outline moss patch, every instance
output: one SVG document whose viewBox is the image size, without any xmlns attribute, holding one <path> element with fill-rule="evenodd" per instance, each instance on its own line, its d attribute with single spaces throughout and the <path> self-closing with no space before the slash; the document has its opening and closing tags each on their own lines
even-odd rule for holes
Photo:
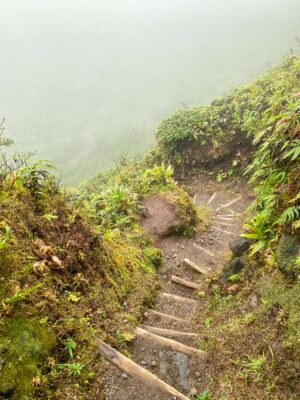
<svg viewBox="0 0 300 400">
<path fill-rule="evenodd" d="M 40 379 L 39 363 L 48 355 L 55 345 L 55 339 L 54 335 L 36 323 L 26 318 L 17 317 L 7 320 L 3 320 L 0 329 L 0 358 L 2 366 L 0 373 L 0 394 L 5 395 L 11 395 L 10 398 L 16 400 L 23 400 L 32 398 L 34 390 L 34 377 L 38 382 Z"/>
</svg>

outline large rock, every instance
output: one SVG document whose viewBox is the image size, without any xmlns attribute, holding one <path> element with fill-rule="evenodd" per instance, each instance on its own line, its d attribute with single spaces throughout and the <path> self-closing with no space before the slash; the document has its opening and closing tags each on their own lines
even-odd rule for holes
<svg viewBox="0 0 300 400">
<path fill-rule="evenodd" d="M 246 238 L 245 238 L 240 237 L 236 239 L 231 241 L 229 244 L 229 246 L 234 256 L 239 257 L 243 255 L 247 250 L 249 250 L 251 244 L 251 240 Z"/>
<path fill-rule="evenodd" d="M 296 276 L 300 274 L 300 267 L 296 265 L 296 258 L 300 256 L 300 235 L 283 235 L 279 241 L 276 253 L 276 261 L 278 266 L 281 271 L 287 275 L 292 276 Z"/>
<path fill-rule="evenodd" d="M 0 399 L 2 394 L 12 400 L 32 399 L 34 389 L 32 385 L 32 379 L 39 373 L 39 364 L 49 353 L 55 345 L 55 339 L 52 333 L 49 332 L 38 324 L 26 318 L 19 317 L 5 320 L 1 326 L 0 345 L 0 357 L 1 361 L 0 380 Z"/>
</svg>

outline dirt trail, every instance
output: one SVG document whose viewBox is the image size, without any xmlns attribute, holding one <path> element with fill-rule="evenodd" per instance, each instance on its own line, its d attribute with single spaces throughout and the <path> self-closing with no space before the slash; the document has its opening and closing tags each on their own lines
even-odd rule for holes
<svg viewBox="0 0 300 400">
<path fill-rule="evenodd" d="M 243 217 L 243 213 L 251 200 L 248 190 L 240 184 L 217 184 L 212 181 L 198 178 L 191 186 L 196 205 L 211 203 L 208 205 L 215 210 L 215 217 L 209 230 L 204 233 L 198 233 L 192 238 L 187 238 L 175 236 L 161 238 L 155 237 L 156 244 L 162 251 L 164 255 L 164 262 L 160 270 L 161 290 L 158 294 L 157 301 L 154 312 L 150 310 L 145 313 L 145 320 L 142 327 L 161 337 L 172 339 L 193 349 L 198 349 L 197 345 L 202 333 L 195 329 L 193 321 L 194 316 L 201 313 L 201 304 L 196 290 L 186 287 L 172 281 L 172 275 L 198 284 L 206 277 L 188 266 L 184 265 L 183 260 L 187 258 L 196 264 L 209 270 L 213 270 L 222 266 L 224 258 L 229 251 L 228 243 L 240 234 Z M 172 348 L 168 344 L 161 344 L 151 338 L 137 335 L 131 350 L 133 356 L 132 360 L 186 396 L 202 392 L 212 378 L 214 366 L 210 364 L 209 353 L 205 359 L 197 354 L 191 354 Z M 174 400 L 179 398 L 159 391 L 154 387 L 149 388 L 141 381 L 135 379 L 107 363 L 107 373 L 103 378 L 106 400 Z M 158 227 L 162 225 L 161 214 L 157 220 Z M 165 332 L 157 329 L 168 329 L 176 332 Z M 237 200 L 226 207 L 220 208 L 234 200 Z M 197 334 L 195 335 L 185 335 L 181 332 Z M 150 226 L 153 233 L 153 220 Z M 173 295 L 170 298 L 165 293 Z M 183 298 L 173 297 L 175 295 Z"/>
</svg>

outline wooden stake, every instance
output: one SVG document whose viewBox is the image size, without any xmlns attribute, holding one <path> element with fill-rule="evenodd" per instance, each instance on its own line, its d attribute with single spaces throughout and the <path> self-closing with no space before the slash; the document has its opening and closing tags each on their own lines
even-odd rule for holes
<svg viewBox="0 0 300 400">
<path fill-rule="evenodd" d="M 167 319 L 183 323 L 188 324 L 188 321 L 184 319 L 172 316 L 168 314 L 162 313 L 155 310 L 149 310 L 148 312 L 158 317 Z"/>
<path fill-rule="evenodd" d="M 217 230 L 224 233 L 231 235 L 234 235 L 235 237 L 235 234 L 231 232 L 227 231 L 217 227 L 213 226 L 213 229 Z"/>
<path fill-rule="evenodd" d="M 207 203 L 208 206 L 212 201 L 213 201 L 216 196 L 217 193 L 216 192 L 214 193 L 213 194 Z"/>
<path fill-rule="evenodd" d="M 195 337 L 199 336 L 197 333 L 185 332 L 168 329 L 165 329 L 157 327 L 148 326 L 144 326 L 144 329 L 152 333 L 163 336 L 180 337 Z"/>
<path fill-rule="evenodd" d="M 172 275 L 171 280 L 171 281 L 181 285 L 184 286 L 194 289 L 199 290 L 203 287 L 202 286 L 193 282 L 179 278 L 179 277 Z"/>
<path fill-rule="evenodd" d="M 169 396 L 173 396 L 180 400 L 190 400 L 186 396 L 179 392 L 177 390 L 161 380 L 157 377 L 139 365 L 115 350 L 104 342 L 99 339 L 96 340 L 97 348 L 97 353 L 101 355 L 112 364 L 129 375 L 145 384 L 148 388 L 157 389 Z"/>
<path fill-rule="evenodd" d="M 187 258 L 186 257 L 183 261 L 186 265 L 201 273 L 206 275 L 207 273 L 208 275 L 208 272 L 206 268 L 199 266 Z"/>
<path fill-rule="evenodd" d="M 174 340 L 165 338 L 154 334 L 145 330 L 141 328 L 137 328 L 135 332 L 137 337 L 138 336 L 147 339 L 157 344 L 171 349 L 175 351 L 179 352 L 192 356 L 198 356 L 201 358 L 206 358 L 207 355 L 206 352 L 193 348 L 192 348 Z"/>
<path fill-rule="evenodd" d="M 170 294 L 164 292 L 160 294 L 160 296 L 169 300 L 174 300 L 179 302 L 192 304 L 197 305 L 198 305 L 199 302 L 195 300 L 184 297 L 179 296 Z"/>
<path fill-rule="evenodd" d="M 238 201 L 242 199 L 242 196 L 237 197 L 239 198 L 234 199 L 228 203 L 224 205 L 222 205 L 216 209 L 216 213 L 217 212 L 222 209 L 226 208 L 232 205 Z"/>
<path fill-rule="evenodd" d="M 215 254 L 214 254 L 210 251 L 194 243 L 192 243 L 195 247 L 203 251 L 213 257 L 215 257 Z"/>
</svg>

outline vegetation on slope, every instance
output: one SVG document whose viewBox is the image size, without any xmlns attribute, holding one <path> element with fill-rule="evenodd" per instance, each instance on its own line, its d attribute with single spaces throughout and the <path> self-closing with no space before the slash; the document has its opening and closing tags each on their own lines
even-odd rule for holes
<svg viewBox="0 0 300 400">
<path fill-rule="evenodd" d="M 12 160 L 3 155 L 4 162 L 1 172 L 1 220 L 0 263 L 1 276 L 0 289 L 1 336 L 0 343 L 0 397 L 15 399 L 50 398 L 60 399 L 77 398 L 94 398 L 99 385 L 93 386 L 93 381 L 101 372 L 101 367 L 94 358 L 94 337 L 107 338 L 118 346 L 121 338 L 133 329 L 143 311 L 143 305 L 150 303 L 156 286 L 155 268 L 160 260 L 160 255 L 143 233 L 138 236 L 134 232 L 120 233 L 116 230 L 100 235 L 60 191 L 47 170 L 39 164 L 30 165 L 19 155 Z M 11 144 L 2 136 L 2 144 Z"/>
<path fill-rule="evenodd" d="M 206 311 L 199 318 L 201 332 L 205 329 L 199 348 L 209 350 L 212 357 L 213 380 L 208 388 L 208 397 L 215 399 L 295 399 L 299 397 L 300 315 L 300 288 L 299 284 L 300 270 L 300 91 L 300 57 L 293 56 L 251 84 L 235 90 L 228 96 L 213 102 L 210 106 L 178 111 L 174 115 L 162 122 L 157 132 L 158 150 L 162 157 L 171 161 L 177 170 L 184 170 L 185 165 L 206 168 L 214 166 L 217 177 L 245 173 L 257 196 L 249 210 L 249 216 L 245 224 L 244 236 L 252 240 L 252 245 L 245 261 L 247 266 L 239 273 L 230 275 L 225 283 L 217 277 L 207 282 L 207 298 L 203 300 Z"/>
<path fill-rule="evenodd" d="M 241 171 L 251 158 L 251 141 L 254 135 L 273 125 L 291 101 L 291 97 L 299 84 L 299 57 L 294 56 L 288 59 L 252 83 L 235 89 L 227 96 L 213 101 L 211 105 L 179 110 L 161 123 L 157 130 L 158 151 L 162 158 L 173 165 L 178 170 L 182 170 L 185 166 L 187 171 L 190 167 L 212 167 L 221 166 L 225 161 L 227 173 L 232 169 Z"/>
</svg>

